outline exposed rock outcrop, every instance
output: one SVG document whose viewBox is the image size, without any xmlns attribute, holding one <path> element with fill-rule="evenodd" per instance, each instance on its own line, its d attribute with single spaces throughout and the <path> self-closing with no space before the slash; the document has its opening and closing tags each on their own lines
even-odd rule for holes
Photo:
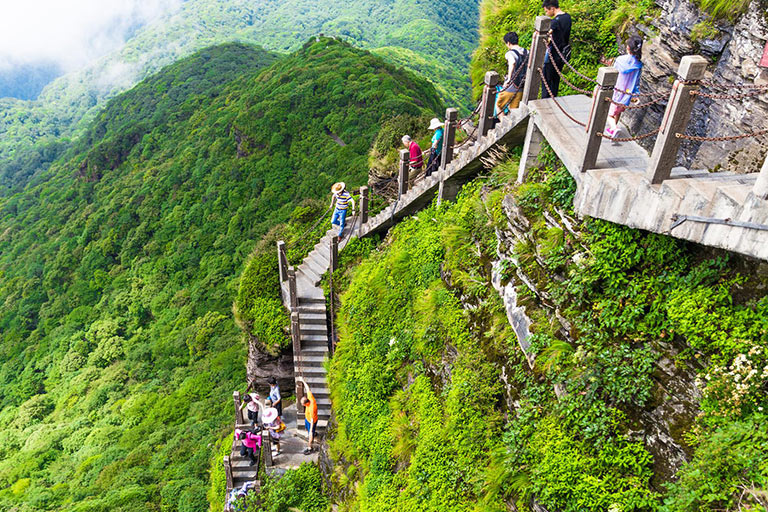
<svg viewBox="0 0 768 512">
<path fill-rule="evenodd" d="M 767 1 L 753 0 L 747 12 L 735 24 L 719 20 L 714 20 L 689 0 L 656 0 L 661 14 L 648 26 L 637 27 L 648 40 L 644 50 L 644 69 L 641 86 L 642 92 L 667 91 L 682 56 L 693 54 L 700 54 L 712 60 L 706 80 L 722 85 L 724 89 L 715 91 L 705 88 L 704 92 L 716 92 L 720 94 L 734 94 L 738 91 L 727 88 L 735 84 L 768 84 L 768 68 L 762 68 L 758 65 L 768 38 Z M 768 126 L 768 93 L 752 98 L 733 100 L 697 98 L 688 134 L 710 137 L 729 136 L 762 129 Z M 757 172 L 765 158 L 768 136 L 731 141 L 697 143 L 685 140 L 679 155 L 679 164 L 696 169 L 710 169 L 717 168 L 737 172 Z M 646 109 L 626 111 L 624 120 L 635 134 L 651 131 L 661 124 L 666 101 Z M 649 146 L 653 144 L 652 138 L 642 142 Z"/>
</svg>

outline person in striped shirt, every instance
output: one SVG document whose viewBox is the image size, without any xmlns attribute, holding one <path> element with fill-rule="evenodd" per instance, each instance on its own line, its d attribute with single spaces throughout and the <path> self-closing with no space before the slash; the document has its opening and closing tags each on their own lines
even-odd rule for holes
<svg viewBox="0 0 768 512">
<path fill-rule="evenodd" d="M 335 204 L 335 208 L 332 220 L 332 225 L 339 225 L 339 232 L 338 236 L 341 238 L 345 227 L 347 214 L 350 202 L 354 213 L 355 203 L 351 195 L 345 188 L 345 182 L 338 182 L 333 185 L 331 190 L 332 194 L 332 201 L 331 205 Z"/>
</svg>

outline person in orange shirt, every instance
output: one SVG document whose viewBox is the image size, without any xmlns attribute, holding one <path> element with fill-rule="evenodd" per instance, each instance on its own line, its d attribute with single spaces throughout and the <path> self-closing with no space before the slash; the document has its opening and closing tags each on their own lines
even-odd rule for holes
<svg viewBox="0 0 768 512">
<path fill-rule="evenodd" d="M 305 409 L 305 426 L 308 436 L 308 445 L 303 453 L 308 454 L 312 452 L 313 448 L 313 443 L 317 428 L 318 422 L 318 409 L 316 400 L 309 386 L 303 377 L 299 377 L 295 380 L 302 383 L 306 391 L 306 395 L 302 398 L 301 402 Z"/>
</svg>

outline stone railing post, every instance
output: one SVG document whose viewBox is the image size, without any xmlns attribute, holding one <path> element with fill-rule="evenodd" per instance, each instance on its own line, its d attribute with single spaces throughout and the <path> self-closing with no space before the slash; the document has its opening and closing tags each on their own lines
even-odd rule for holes
<svg viewBox="0 0 768 512">
<path fill-rule="evenodd" d="M 298 299 L 296 277 L 295 269 L 291 267 L 287 271 L 288 280 L 289 286 L 289 302 L 291 310 L 295 310 L 298 306 Z"/>
<path fill-rule="evenodd" d="M 235 415 L 235 424 L 238 425 L 246 423 L 243 418 L 243 412 L 240 408 L 241 404 L 242 404 L 240 395 L 239 391 L 233 391 L 233 395 Z"/>
<path fill-rule="evenodd" d="M 286 246 L 285 242 L 281 240 L 277 242 L 277 246 L 279 265 L 279 269 L 280 281 L 282 282 L 286 281 L 288 277 L 287 272 L 288 266 L 286 252 Z"/>
<path fill-rule="evenodd" d="M 234 481 L 231 462 L 230 460 L 230 456 L 223 456 L 223 465 L 225 470 L 227 491 L 233 489 L 234 485 Z"/>
<path fill-rule="evenodd" d="M 265 467 L 272 467 L 273 465 L 272 453 L 271 444 L 271 437 L 268 430 L 262 430 L 262 446 L 261 450 L 264 456 L 264 463 Z"/>
<path fill-rule="evenodd" d="M 440 169 L 443 170 L 450 164 L 453 158 L 456 130 L 456 122 L 458 118 L 458 111 L 454 108 L 446 108 L 443 144 L 441 159 Z"/>
<path fill-rule="evenodd" d="M 484 87 L 482 95 L 481 108 L 479 117 L 478 138 L 486 136 L 491 129 L 494 112 L 496 93 L 495 87 L 499 82 L 499 76 L 497 72 L 493 71 L 489 71 L 485 73 L 484 83 Z"/>
<path fill-rule="evenodd" d="M 337 270 L 338 266 L 338 253 L 339 237 L 336 235 L 331 238 L 330 243 L 330 267 L 331 271 Z"/>
<path fill-rule="evenodd" d="M 367 223 L 368 219 L 369 199 L 369 190 L 367 186 L 360 187 L 360 205 L 361 225 Z"/>
<path fill-rule="evenodd" d="M 708 62 L 704 57 L 696 56 L 684 56 L 681 60 L 678 72 L 678 76 L 673 85 L 670 97 L 650 159 L 647 175 L 652 184 L 658 184 L 669 178 L 671 171 L 675 164 L 681 140 L 677 134 L 684 133 L 689 121 L 695 100 L 695 96 L 691 93 L 699 88 L 697 81 L 703 78 Z"/>
<path fill-rule="evenodd" d="M 399 170 L 398 177 L 398 198 L 406 194 L 408 190 L 409 170 L 409 163 L 410 155 L 409 150 L 405 149 L 400 150 Z"/>
<path fill-rule="evenodd" d="M 753 192 L 755 196 L 761 199 L 768 199 L 768 156 L 767 156 L 756 181 L 754 185 Z"/>
<path fill-rule="evenodd" d="M 594 168 L 599 151 L 603 133 L 608 115 L 614 88 L 619 74 L 615 68 L 609 67 L 601 67 L 598 72 L 597 79 L 597 84 L 594 89 L 591 111 L 587 126 L 587 136 L 586 145 L 580 169 L 583 172 Z"/>
<path fill-rule="evenodd" d="M 535 100 L 538 96 L 541 85 L 541 78 L 538 71 L 543 65 L 546 52 L 548 35 L 551 24 L 551 19 L 546 16 L 537 16 L 535 22 L 535 30 L 533 36 L 532 44 L 529 56 L 528 66 L 526 70 L 526 76 L 521 103 L 526 104 L 531 100 Z"/>
</svg>

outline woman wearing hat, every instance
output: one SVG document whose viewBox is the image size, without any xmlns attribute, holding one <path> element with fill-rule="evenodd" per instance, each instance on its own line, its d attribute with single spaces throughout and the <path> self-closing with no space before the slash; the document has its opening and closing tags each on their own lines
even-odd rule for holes
<svg viewBox="0 0 768 512">
<path fill-rule="evenodd" d="M 339 225 L 339 238 L 341 238 L 345 227 L 347 212 L 351 201 L 353 212 L 354 212 L 355 204 L 354 200 L 349 192 L 345 188 L 345 182 L 337 182 L 331 187 L 332 197 L 332 207 L 335 201 L 336 207 L 332 219 L 332 225 Z"/>
<path fill-rule="evenodd" d="M 431 140 L 432 145 L 426 171 L 426 176 L 430 176 L 434 172 L 435 172 L 440 164 L 443 144 L 443 138 L 444 132 L 443 125 L 438 118 L 433 118 L 430 122 L 429 129 L 435 131 Z"/>
<path fill-rule="evenodd" d="M 262 413 L 262 420 L 264 428 L 268 430 L 271 440 L 275 442 L 278 456 L 280 453 L 280 441 L 281 433 L 284 429 L 282 421 L 276 408 L 272 407 L 272 403 L 268 398 L 265 402 L 265 408 Z"/>
</svg>

